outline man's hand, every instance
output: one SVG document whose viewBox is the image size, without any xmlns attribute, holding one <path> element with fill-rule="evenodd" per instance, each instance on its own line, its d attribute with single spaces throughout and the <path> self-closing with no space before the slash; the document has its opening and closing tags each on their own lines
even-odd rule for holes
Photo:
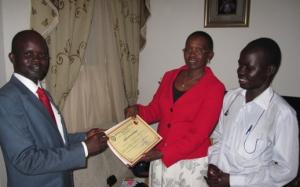
<svg viewBox="0 0 300 187">
<path fill-rule="evenodd" d="M 108 146 L 107 147 L 107 142 L 108 138 L 104 132 L 100 130 L 93 130 L 93 129 L 87 133 L 87 138 L 85 141 L 85 143 L 87 147 L 88 151 L 88 155 L 91 156 L 98 154 L 104 151 Z"/>
<path fill-rule="evenodd" d="M 208 167 L 207 178 L 207 182 L 209 186 L 210 187 L 230 187 L 229 178 L 230 175 L 221 171 L 218 167 L 212 164 L 209 164 Z"/>
<path fill-rule="evenodd" d="M 125 108 L 124 113 L 126 118 L 130 117 L 134 117 L 135 118 L 138 113 L 138 107 L 135 105 L 131 106 L 127 106 L 129 107 Z"/>
<path fill-rule="evenodd" d="M 103 129 L 98 128 L 94 128 L 90 130 L 86 133 L 87 138 L 88 138 L 98 133 L 100 133 L 104 131 Z"/>
</svg>

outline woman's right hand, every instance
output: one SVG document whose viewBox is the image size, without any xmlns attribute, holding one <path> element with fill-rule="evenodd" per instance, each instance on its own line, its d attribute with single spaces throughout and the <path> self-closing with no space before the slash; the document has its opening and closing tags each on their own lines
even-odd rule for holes
<svg viewBox="0 0 300 187">
<path fill-rule="evenodd" d="M 134 106 L 128 106 L 127 109 L 126 107 L 124 111 L 125 115 L 126 118 L 130 117 L 134 117 L 135 118 L 138 113 L 138 109 L 137 105 L 132 105 Z"/>
</svg>

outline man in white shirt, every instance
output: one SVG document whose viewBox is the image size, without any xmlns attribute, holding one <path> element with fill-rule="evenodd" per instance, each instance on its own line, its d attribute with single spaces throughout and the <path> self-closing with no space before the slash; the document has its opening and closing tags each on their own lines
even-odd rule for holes
<svg viewBox="0 0 300 187">
<path fill-rule="evenodd" d="M 224 99 L 222 112 L 220 115 L 219 122 L 211 137 L 213 141 L 213 145 L 209 148 L 207 181 L 210 187 L 246 186 L 257 187 L 270 187 L 283 186 L 293 179 L 297 174 L 299 158 L 298 124 L 295 111 L 283 98 L 273 91 L 270 85 L 280 66 L 281 60 L 281 52 L 279 46 L 274 40 L 267 38 L 260 38 L 251 42 L 241 51 L 237 71 L 240 88 L 228 92 Z"/>
<path fill-rule="evenodd" d="M 14 36 L 12 43 L 12 50 L 9 56 L 14 68 L 14 73 L 9 81 L 0 90 L 0 142 L 6 166 L 8 182 L 7 187 L 69 187 L 73 186 L 72 170 L 86 166 L 86 160 L 88 156 L 95 155 L 103 151 L 107 148 L 107 138 L 104 132 L 100 129 L 92 129 L 86 133 L 68 133 L 61 115 L 55 106 L 49 94 L 45 94 L 43 90 L 40 86 L 40 81 L 44 79 L 48 71 L 49 65 L 49 57 L 48 48 L 45 39 L 38 32 L 31 30 L 26 30 L 18 33 Z M 42 90 L 42 95 L 36 91 Z"/>
</svg>

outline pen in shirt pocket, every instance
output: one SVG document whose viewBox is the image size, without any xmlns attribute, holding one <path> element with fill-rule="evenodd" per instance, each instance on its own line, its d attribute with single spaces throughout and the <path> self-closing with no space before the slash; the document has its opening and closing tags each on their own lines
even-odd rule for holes
<svg viewBox="0 0 300 187">
<path fill-rule="evenodd" d="M 250 125 L 250 126 L 246 132 L 246 134 L 247 136 L 250 132 L 252 128 L 252 125 Z"/>
</svg>

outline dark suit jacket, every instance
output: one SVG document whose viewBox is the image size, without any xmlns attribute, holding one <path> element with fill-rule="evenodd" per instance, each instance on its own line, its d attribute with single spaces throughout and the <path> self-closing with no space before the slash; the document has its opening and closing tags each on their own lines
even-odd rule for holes
<svg viewBox="0 0 300 187">
<path fill-rule="evenodd" d="M 8 187 L 66 187 L 73 186 L 72 169 L 84 167 L 86 164 L 86 160 L 83 147 L 81 143 L 85 138 L 85 133 L 68 134 L 64 122 L 62 122 L 65 134 L 66 144 L 64 144 L 56 125 L 45 108 L 34 94 L 16 78 L 13 75 L 9 82 L 0 89 L 0 142 L 6 166 L 8 181 Z"/>
</svg>

